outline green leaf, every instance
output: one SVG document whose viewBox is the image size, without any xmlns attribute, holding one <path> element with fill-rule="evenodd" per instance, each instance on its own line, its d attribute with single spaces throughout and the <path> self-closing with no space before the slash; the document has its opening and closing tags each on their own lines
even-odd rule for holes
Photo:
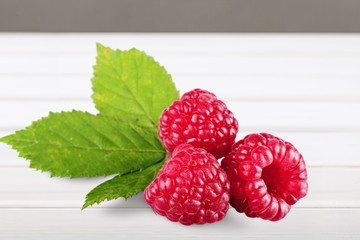
<svg viewBox="0 0 360 240">
<path fill-rule="evenodd" d="M 139 171 L 123 175 L 118 175 L 111 179 L 99 185 L 92 190 L 87 194 L 85 202 L 82 208 L 83 209 L 94 204 L 98 204 L 106 200 L 110 200 L 120 198 L 128 198 L 144 190 L 151 182 L 155 177 L 157 173 L 162 166 L 164 161 L 158 163 L 147 168 L 142 171 Z"/>
<path fill-rule="evenodd" d="M 94 70 L 94 76 L 92 79 L 93 89 L 93 93 L 92 97 L 96 107 L 100 112 L 100 114 L 115 116 L 123 120 L 133 122 L 140 122 L 143 124 L 158 127 L 159 118 L 163 110 L 167 107 L 174 101 L 179 98 L 179 94 L 171 77 L 162 66 L 151 57 L 147 55 L 143 52 L 133 48 L 127 51 L 113 50 L 98 43 L 97 48 L 98 53 Z"/>
<path fill-rule="evenodd" d="M 49 171 L 52 176 L 84 177 L 105 176 L 112 174 L 124 174 L 144 169 L 164 159 L 166 153 L 157 137 L 156 129 L 131 123 L 121 121 L 114 118 L 90 114 L 85 112 L 73 111 L 72 112 L 50 113 L 50 115 L 32 123 L 32 125 L 23 130 L 18 131 L 11 135 L 1 138 L 0 141 L 10 145 L 19 152 L 19 156 L 31 160 L 30 167 L 44 171 Z"/>
<path fill-rule="evenodd" d="M 78 111 L 55 113 L 34 122 L 26 128 L 6 137 L 0 138 L 0 142 L 7 143 L 19 152 L 19 156 L 30 160 L 30 167 L 43 171 L 49 171 L 51 176 L 70 177 L 84 177 L 107 176 L 113 174 L 119 175 L 93 189 L 87 196 L 83 209 L 96 203 L 121 197 L 127 198 L 145 189 L 162 166 L 166 156 L 166 152 L 157 136 L 159 118 L 163 110 L 179 97 L 179 93 L 176 89 L 171 77 L 162 66 L 151 57 L 136 49 L 131 49 L 127 51 L 113 50 L 97 43 L 97 57 L 92 80 L 93 93 L 92 97 L 96 107 L 101 112 L 97 115 Z"/>
</svg>

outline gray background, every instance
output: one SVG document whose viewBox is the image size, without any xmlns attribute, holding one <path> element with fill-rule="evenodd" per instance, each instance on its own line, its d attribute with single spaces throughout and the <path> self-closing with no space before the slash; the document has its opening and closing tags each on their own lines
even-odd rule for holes
<svg viewBox="0 0 360 240">
<path fill-rule="evenodd" d="M 187 32 L 360 32 L 360 0 L 237 0 L 96 0 L 0 0 L 0 31 L 11 32 L 23 31 L 46 32 Z"/>
</svg>

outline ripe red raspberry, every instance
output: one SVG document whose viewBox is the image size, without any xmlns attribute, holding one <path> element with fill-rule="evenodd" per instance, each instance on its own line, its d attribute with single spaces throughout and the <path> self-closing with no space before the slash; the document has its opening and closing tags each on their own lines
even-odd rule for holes
<svg viewBox="0 0 360 240">
<path fill-rule="evenodd" d="M 227 172 L 231 187 L 230 194 L 230 204 L 239 212 L 244 213 L 250 217 L 258 217 L 273 221 L 277 221 L 285 217 L 290 210 L 291 206 L 306 195 L 308 190 L 306 166 L 302 156 L 292 144 L 269 134 L 263 133 L 258 134 L 251 134 L 247 136 L 233 145 L 232 150 L 224 159 L 221 164 L 223 168 Z"/>
<path fill-rule="evenodd" d="M 203 148 L 217 158 L 221 158 L 229 152 L 237 134 L 238 130 L 238 123 L 223 101 L 219 100 L 213 93 L 199 89 L 195 89 L 184 94 L 181 99 L 174 102 L 171 106 L 164 110 L 160 119 L 160 124 L 158 134 L 164 145 L 165 149 L 171 152 L 177 145 L 184 143 L 188 143 L 194 146 Z"/>
<path fill-rule="evenodd" d="M 185 225 L 211 223 L 218 221 L 224 218 L 229 207 L 229 195 L 230 185 L 226 174 L 217 161 L 214 156 L 210 154 L 203 149 L 195 148 L 191 145 L 187 144 L 182 144 L 177 147 L 168 158 L 157 176 L 149 186 L 145 189 L 144 196 L 145 201 L 150 205 L 155 212 L 163 216 L 174 222 L 178 221 Z"/>
</svg>

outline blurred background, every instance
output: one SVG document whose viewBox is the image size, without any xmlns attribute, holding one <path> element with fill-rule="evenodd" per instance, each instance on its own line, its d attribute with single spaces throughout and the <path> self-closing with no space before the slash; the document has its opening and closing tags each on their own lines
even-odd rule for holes
<svg viewBox="0 0 360 240">
<path fill-rule="evenodd" d="M 48 0 L 0 0 L 0 31 L 5 32 L 320 32 L 343 33 L 360 31 L 360 1 L 356 0 L 251 0 L 123 0 L 64 0 L 60 1 Z"/>
</svg>

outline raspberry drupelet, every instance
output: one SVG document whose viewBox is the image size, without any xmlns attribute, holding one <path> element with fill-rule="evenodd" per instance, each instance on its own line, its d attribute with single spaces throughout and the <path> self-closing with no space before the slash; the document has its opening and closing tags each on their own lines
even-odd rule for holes
<svg viewBox="0 0 360 240">
<path fill-rule="evenodd" d="M 229 195 L 230 185 L 226 174 L 214 156 L 200 148 L 195 148 L 189 144 L 180 144 L 167 159 L 162 169 L 158 172 L 157 176 L 144 191 L 144 199 L 158 215 L 166 216 L 170 221 L 179 222 L 185 225 L 211 223 L 222 220 L 225 216 L 229 207 Z"/>
<path fill-rule="evenodd" d="M 291 205 L 295 204 L 298 200 L 306 196 L 308 188 L 306 167 L 302 156 L 292 144 L 274 136 L 266 133 L 250 134 L 233 145 L 232 150 L 223 160 L 221 164 L 223 168 L 227 173 L 231 185 L 230 196 L 230 204 L 239 212 L 244 213 L 249 217 L 257 217 L 273 221 L 277 221 L 285 217 L 290 210 Z"/>
<path fill-rule="evenodd" d="M 164 110 L 160 118 L 160 124 L 158 132 L 159 137 L 162 141 L 166 150 L 172 152 L 177 145 L 184 143 L 188 143 L 196 147 L 203 148 L 217 158 L 221 158 L 229 152 L 238 132 L 238 123 L 233 114 L 227 107 L 223 101 L 219 100 L 213 93 L 200 89 L 195 89 L 184 94 L 180 99 L 176 101 L 170 106 Z"/>
</svg>

